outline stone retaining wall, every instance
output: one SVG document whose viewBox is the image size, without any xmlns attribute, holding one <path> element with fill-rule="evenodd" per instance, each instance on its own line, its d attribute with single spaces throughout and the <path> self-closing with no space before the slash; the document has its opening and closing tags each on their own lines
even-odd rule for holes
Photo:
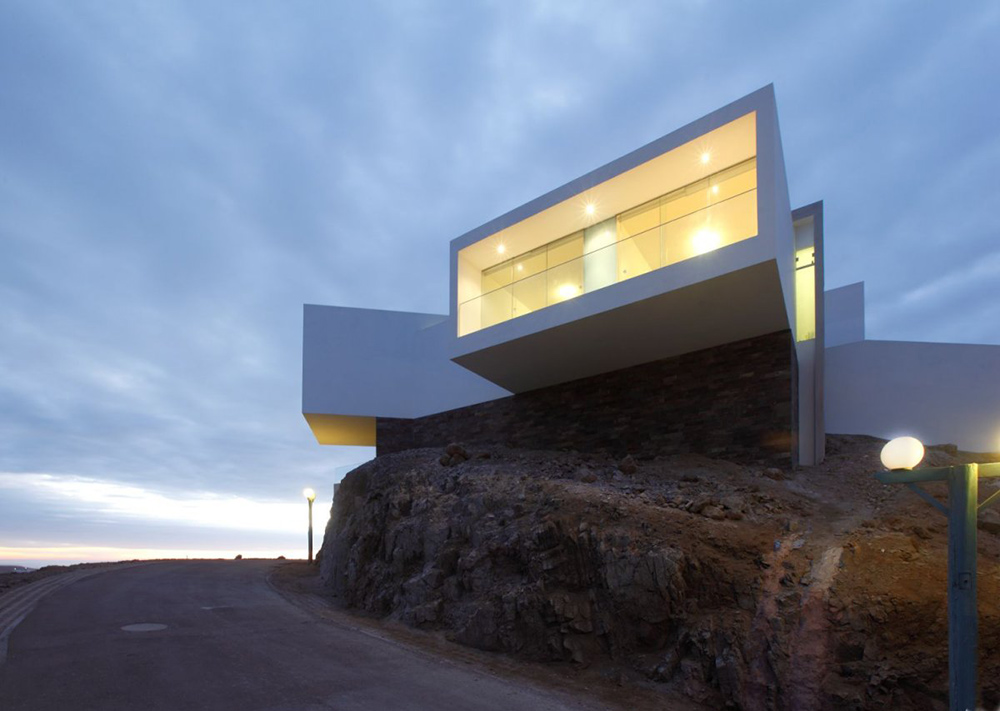
<svg viewBox="0 0 1000 711">
<path fill-rule="evenodd" d="M 471 445 L 498 445 L 529 449 L 572 450 L 643 456 L 692 453 L 743 461 L 766 460 L 783 464 L 795 463 L 792 453 L 795 431 L 796 359 L 791 331 L 786 330 L 762 336 L 415 419 L 377 418 L 377 454 L 384 454 L 418 447 L 445 446 L 451 441 Z"/>
</svg>

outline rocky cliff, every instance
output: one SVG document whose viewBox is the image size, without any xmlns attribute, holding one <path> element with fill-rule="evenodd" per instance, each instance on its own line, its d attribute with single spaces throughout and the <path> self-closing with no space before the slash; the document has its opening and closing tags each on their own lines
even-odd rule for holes
<svg viewBox="0 0 1000 711">
<path fill-rule="evenodd" d="M 860 437 L 830 437 L 828 462 L 819 467 L 789 471 L 687 456 L 634 461 L 571 453 L 512 451 L 416 450 L 383 456 L 349 473 L 340 487 L 323 544 L 321 574 L 327 589 L 351 607 L 425 628 L 442 629 L 457 643 L 525 658 L 631 670 L 710 708 L 763 709 L 945 709 L 947 696 L 946 519 L 906 489 L 878 484 L 873 478 L 881 441 Z M 981 678 L 984 704 L 994 709 L 1000 699 L 1000 539 L 1000 516 L 984 512 L 980 541 Z M 944 465 L 969 458 L 951 448 L 929 449 L 928 464 Z"/>
</svg>

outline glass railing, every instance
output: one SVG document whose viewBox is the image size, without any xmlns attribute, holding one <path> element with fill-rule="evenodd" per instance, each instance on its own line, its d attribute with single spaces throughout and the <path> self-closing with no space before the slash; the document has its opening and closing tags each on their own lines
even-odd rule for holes
<svg viewBox="0 0 1000 711">
<path fill-rule="evenodd" d="M 749 189 L 721 196 L 712 204 L 672 218 L 635 234 L 625 236 L 630 227 L 641 226 L 642 216 L 637 210 L 657 211 L 658 218 L 666 213 L 666 206 L 676 207 L 681 201 L 674 198 L 669 204 L 658 200 L 609 220 L 613 242 L 588 251 L 585 247 L 581 256 L 552 265 L 550 260 L 541 268 L 531 266 L 532 252 L 510 261 L 509 282 L 458 305 L 459 336 L 465 335 L 684 260 L 695 257 L 757 235 L 757 191 L 754 179 Z M 526 272 L 531 275 L 517 279 L 517 274 Z"/>
</svg>

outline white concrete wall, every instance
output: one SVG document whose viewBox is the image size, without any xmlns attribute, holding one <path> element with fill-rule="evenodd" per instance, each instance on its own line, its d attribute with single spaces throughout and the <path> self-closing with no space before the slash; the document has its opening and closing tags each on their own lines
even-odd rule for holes
<svg viewBox="0 0 1000 711">
<path fill-rule="evenodd" d="M 412 418 L 506 396 L 508 392 L 450 361 L 446 354 L 446 345 L 453 337 L 453 321 L 445 315 L 399 312 L 327 306 L 305 305 L 304 312 L 302 409 L 304 413 Z"/>
<path fill-rule="evenodd" d="M 825 292 L 825 334 L 827 348 L 865 340 L 864 282 L 858 282 Z"/>
<path fill-rule="evenodd" d="M 903 435 L 915 436 L 926 444 L 953 443 L 968 451 L 1000 451 L 1000 346 L 886 341 L 861 341 L 826 348 L 826 424 L 828 433 L 872 435 L 887 438 Z"/>
<path fill-rule="evenodd" d="M 773 250 L 781 279 L 784 302 L 789 324 L 796 338 L 795 297 L 795 236 L 775 99 L 772 91 L 765 103 L 758 111 L 758 213 L 760 236 L 773 239 Z M 773 181 L 771 186 L 766 185 L 767 180 Z"/>
</svg>

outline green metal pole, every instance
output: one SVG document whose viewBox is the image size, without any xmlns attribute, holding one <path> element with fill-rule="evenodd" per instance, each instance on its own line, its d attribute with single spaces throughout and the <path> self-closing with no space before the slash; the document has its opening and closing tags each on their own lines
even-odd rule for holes
<svg viewBox="0 0 1000 711">
<path fill-rule="evenodd" d="M 977 649 L 978 643 L 976 590 L 977 582 L 977 538 L 978 468 L 976 464 L 954 466 L 948 478 L 949 494 L 949 548 L 948 567 L 949 667 L 950 711 L 974 711 L 977 707 Z"/>
</svg>

